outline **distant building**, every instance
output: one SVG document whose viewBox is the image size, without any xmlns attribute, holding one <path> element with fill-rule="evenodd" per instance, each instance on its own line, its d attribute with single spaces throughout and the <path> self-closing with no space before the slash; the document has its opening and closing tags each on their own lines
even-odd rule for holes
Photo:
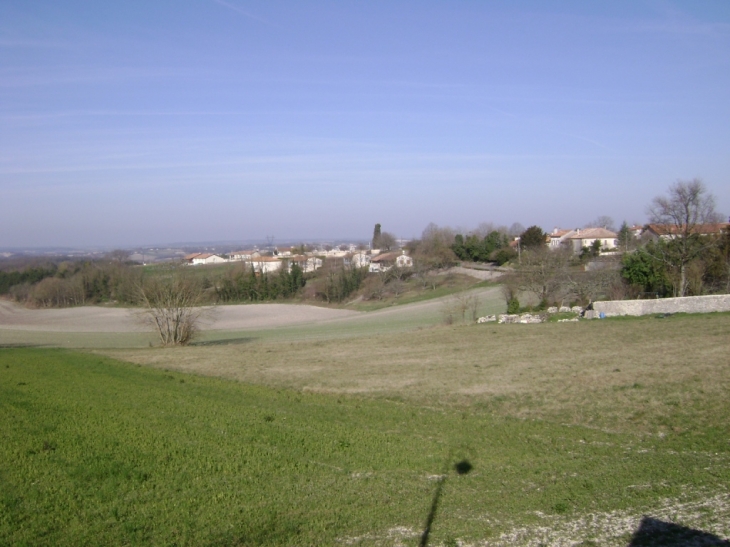
<svg viewBox="0 0 730 547">
<path fill-rule="evenodd" d="M 660 239 L 667 240 L 682 236 L 685 231 L 685 227 L 672 224 L 649 224 L 644 227 L 643 236 L 647 236 L 653 239 Z M 707 223 L 695 225 L 691 227 L 691 233 L 704 236 L 713 235 L 719 235 L 730 227 L 730 223 Z"/>
<path fill-rule="evenodd" d="M 372 257 L 368 254 L 364 252 L 355 252 L 351 258 L 351 263 L 354 267 L 361 268 L 370 265 Z"/>
<path fill-rule="evenodd" d="M 185 261 L 192 265 L 199 265 L 218 264 L 227 262 L 227 260 L 217 255 L 208 253 L 193 253 L 184 257 Z"/>
<path fill-rule="evenodd" d="M 369 268 L 369 272 L 374 272 L 387 271 L 394 266 L 401 268 L 408 268 L 413 266 L 413 260 L 410 256 L 406 255 L 404 250 L 400 252 L 391 252 L 380 254 L 372 258 Z"/>
<path fill-rule="evenodd" d="M 283 262 L 277 258 L 271 257 L 260 256 L 253 258 L 249 261 L 253 267 L 254 271 L 258 273 L 268 273 L 276 271 L 280 269 Z"/>
<path fill-rule="evenodd" d="M 254 258 L 261 256 L 259 250 L 242 250 L 240 251 L 233 251 L 229 253 L 230 260 L 235 261 L 248 261 Z"/>
<path fill-rule="evenodd" d="M 600 241 L 600 246 L 601 250 L 610 250 L 615 249 L 618 245 L 618 234 L 604 228 L 588 228 L 586 229 L 576 229 L 572 235 L 565 236 L 565 240 L 570 242 L 574 253 L 580 253 L 583 247 L 591 247 L 596 241 Z"/>
</svg>

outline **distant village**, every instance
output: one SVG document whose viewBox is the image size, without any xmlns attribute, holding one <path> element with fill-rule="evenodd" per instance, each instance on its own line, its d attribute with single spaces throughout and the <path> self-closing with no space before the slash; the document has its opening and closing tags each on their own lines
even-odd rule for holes
<svg viewBox="0 0 730 547">
<path fill-rule="evenodd" d="M 348 244 L 328 249 L 323 248 L 307 251 L 300 247 L 294 247 L 284 250 L 276 248 L 269 250 L 261 250 L 257 249 L 233 251 L 225 254 L 199 253 L 190 253 L 184 257 L 185 263 L 192 266 L 240 262 L 251 267 L 258 273 L 268 273 L 280 270 L 284 264 L 288 269 L 296 263 L 303 272 L 312 272 L 322 267 L 325 259 L 332 261 L 339 261 L 346 267 L 368 267 L 370 272 L 386 271 L 394 266 L 402 267 L 413 267 L 413 259 L 407 255 L 405 249 L 383 252 L 378 249 L 363 249 L 363 245 Z"/>
<path fill-rule="evenodd" d="M 183 259 L 186 264 L 194 266 L 239 262 L 251 267 L 258 273 L 268 273 L 296 264 L 305 272 L 312 272 L 322 267 L 324 259 L 341 262 L 343 266 L 368 267 L 370 272 L 386 271 L 393 267 L 408 268 L 413 266 L 413 259 L 406 250 L 408 240 L 400 240 L 396 250 L 370 249 L 371 245 L 346 244 L 333 247 L 329 246 L 305 250 L 304 245 L 291 247 L 281 250 L 273 246 L 267 249 L 237 250 L 219 254 L 204 252 L 188 253 Z M 677 238 L 677 226 L 666 224 L 647 224 L 622 227 L 622 235 L 605 227 L 593 227 L 569 229 L 554 228 L 552 232 L 545 235 L 545 245 L 551 249 L 570 248 L 574 254 L 580 254 L 584 249 L 593 248 L 597 250 L 597 254 L 606 256 L 615 255 L 631 247 L 636 241 L 665 240 Z M 730 227 L 728 222 L 698 224 L 694 231 L 699 235 L 719 235 Z M 520 246 L 520 236 L 512 236 L 508 245 L 517 250 Z M 622 236 L 632 241 L 621 241 Z"/>
</svg>

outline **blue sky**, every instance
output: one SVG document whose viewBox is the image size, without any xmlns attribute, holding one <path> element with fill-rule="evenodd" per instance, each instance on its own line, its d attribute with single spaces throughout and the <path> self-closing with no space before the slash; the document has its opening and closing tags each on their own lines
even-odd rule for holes
<svg viewBox="0 0 730 547">
<path fill-rule="evenodd" d="M 730 2 L 611 1 L 294 2 L 226 0 L 102 2 L 3 0 L 0 13 L 0 246 L 127 246 L 157 242 L 262 239 L 369 238 L 376 222 L 399 237 L 418 236 L 429 222 L 468 229 L 484 223 L 579 227 L 601 215 L 643 223 L 648 202 L 678 179 L 702 178 L 726 215 L 730 207 Z"/>
</svg>

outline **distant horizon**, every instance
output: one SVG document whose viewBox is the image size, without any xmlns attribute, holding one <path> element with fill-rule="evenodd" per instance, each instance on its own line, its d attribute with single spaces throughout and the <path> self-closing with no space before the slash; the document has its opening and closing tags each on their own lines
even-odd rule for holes
<svg viewBox="0 0 730 547">
<path fill-rule="evenodd" d="M 179 241 L 121 245 L 96 245 L 32 246 L 0 247 L 0 253 L 47 252 L 57 251 L 70 252 L 76 251 L 85 252 L 109 252 L 115 250 L 135 251 L 139 250 L 194 249 L 204 249 L 214 247 L 228 247 L 232 250 L 240 250 L 247 246 L 268 247 L 267 237 L 236 240 L 196 241 Z M 289 247 L 301 244 L 331 244 L 335 245 L 348 244 L 368 244 L 372 238 L 325 237 L 323 238 L 274 238 L 272 246 L 277 247 Z M 587 226 L 556 226 L 555 228 L 564 229 L 582 229 Z M 395 234 L 397 239 L 407 241 L 420 238 L 420 234 L 414 238 L 401 237 Z M 467 234 L 476 230 L 476 227 L 471 230 L 463 230 L 457 233 Z M 554 228 L 549 228 L 541 227 L 546 234 L 551 233 Z M 617 231 L 623 221 L 615 221 Z M 455 229 L 454 227 L 441 226 L 441 228 L 448 228 Z M 730 222 L 730 219 L 724 219 L 723 222 Z M 649 222 L 638 223 L 644 226 Z M 501 228 L 510 228 L 502 224 Z M 533 225 L 524 225 L 525 229 Z M 633 224 L 628 221 L 629 227 Z"/>
<path fill-rule="evenodd" d="M 0 246 L 0 253 L 9 252 L 18 253 L 22 252 L 65 251 L 107 252 L 117 250 L 170 249 L 186 249 L 216 247 L 230 247 L 232 251 L 234 247 L 252 246 L 265 247 L 269 246 L 267 236 L 260 238 L 160 242 L 139 244 L 97 245 L 74 245 Z M 372 240 L 372 235 L 368 237 L 324 237 L 314 238 L 300 237 L 290 238 L 286 237 L 278 238 L 274 236 L 272 245 L 276 247 L 285 246 L 295 246 L 301 244 L 367 244 Z M 591 223 L 585 223 L 579 226 L 559 225 L 548 228 L 538 225 L 546 234 L 550 234 L 554 229 L 582 229 L 595 226 Z M 468 229 L 451 226 L 441 225 L 440 228 L 448 228 L 464 235 L 478 231 L 479 225 Z M 616 232 L 624 221 L 630 226 L 635 225 L 646 226 L 650 221 L 638 222 L 613 219 Z M 420 238 L 423 230 L 429 225 L 425 225 L 418 235 L 410 237 L 403 237 L 398 234 L 392 234 L 399 240 L 409 241 Z M 492 225 L 496 229 L 510 229 L 509 225 Z M 721 222 L 730 223 L 730 218 L 724 217 Z M 525 229 L 536 224 L 522 225 Z M 485 221 L 481 224 L 494 224 Z M 390 232 L 384 228 L 383 232 Z"/>
</svg>

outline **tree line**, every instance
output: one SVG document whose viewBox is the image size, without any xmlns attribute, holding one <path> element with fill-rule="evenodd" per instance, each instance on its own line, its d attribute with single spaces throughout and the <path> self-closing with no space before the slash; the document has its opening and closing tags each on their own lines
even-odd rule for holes
<svg viewBox="0 0 730 547">
<path fill-rule="evenodd" d="M 256 273 L 252 265 L 243 270 L 228 272 L 215 286 L 215 293 L 221 302 L 241 302 L 268 301 L 283 298 L 290 298 L 297 294 L 307 283 L 302 269 L 296 262 L 289 267 L 288 263 L 284 263 L 279 270 L 273 273 Z"/>
<path fill-rule="evenodd" d="M 136 288 L 142 273 L 123 263 L 103 261 L 64 261 L 57 263 L 51 263 L 41 266 L 30 266 L 23 269 L 8 271 L 0 271 L 0 294 L 8 295 L 15 300 L 34 307 L 60 307 L 111 302 L 126 304 L 134 303 L 137 297 Z"/>
</svg>

